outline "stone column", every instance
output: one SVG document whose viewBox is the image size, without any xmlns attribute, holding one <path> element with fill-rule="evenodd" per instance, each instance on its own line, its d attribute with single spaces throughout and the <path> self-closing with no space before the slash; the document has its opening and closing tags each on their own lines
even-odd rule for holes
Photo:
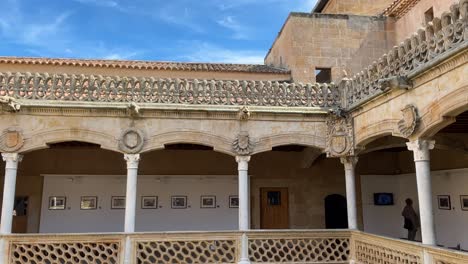
<svg viewBox="0 0 468 264">
<path fill-rule="evenodd" d="M 250 229 L 250 217 L 249 213 L 250 201 L 249 187 L 248 168 L 248 163 L 250 160 L 250 156 L 236 156 L 236 160 L 238 164 L 238 184 L 239 192 L 238 190 L 239 200 L 239 230 L 246 231 Z"/>
<path fill-rule="evenodd" d="M 358 225 L 357 224 L 357 209 L 356 194 L 355 171 L 355 167 L 359 158 L 355 156 L 347 156 L 341 158 L 341 162 L 344 166 L 345 170 L 346 194 L 347 206 L 348 228 L 351 229 L 357 229 Z"/>
<path fill-rule="evenodd" d="M 125 219 L 124 233 L 130 233 L 135 231 L 135 219 L 136 209 L 137 187 L 137 180 L 138 166 L 140 158 L 140 154 L 125 154 L 124 157 L 127 163 L 127 173 L 126 196 Z"/>
<path fill-rule="evenodd" d="M 430 170 L 430 150 L 434 148 L 435 141 L 429 140 L 418 139 L 407 143 L 408 149 L 413 152 L 416 172 L 418 194 L 419 206 L 421 225 L 422 243 L 429 245 L 436 245 L 436 240 L 433 209 L 432 200 L 431 171 Z"/>
<path fill-rule="evenodd" d="M 15 194 L 16 182 L 17 170 L 18 164 L 22 159 L 22 155 L 15 153 L 2 153 L 2 159 L 6 162 L 4 184 L 3 197 L 1 217 L 0 230 L 0 234 L 2 235 L 11 233 L 12 229 L 13 214 Z"/>
<path fill-rule="evenodd" d="M 125 218 L 124 233 L 133 233 L 135 230 L 135 223 L 137 192 L 137 183 L 138 167 L 140 158 L 140 154 L 124 154 L 124 158 L 127 163 L 127 173 L 126 196 Z M 132 256 L 132 247 L 130 238 L 126 236 L 125 242 L 124 263 L 129 264 L 133 263 Z"/>
</svg>

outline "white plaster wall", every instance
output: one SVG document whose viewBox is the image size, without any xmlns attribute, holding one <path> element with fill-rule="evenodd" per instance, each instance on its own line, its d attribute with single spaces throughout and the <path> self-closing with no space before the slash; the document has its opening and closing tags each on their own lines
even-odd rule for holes
<svg viewBox="0 0 468 264">
<path fill-rule="evenodd" d="M 228 201 L 229 195 L 237 195 L 237 184 L 236 177 L 230 176 L 170 176 L 166 177 L 146 176 L 138 176 L 138 190 L 136 220 L 136 231 L 168 231 L 191 230 L 236 230 L 238 225 L 238 209 L 229 208 Z M 111 196 L 125 196 L 125 176 L 54 176 L 44 176 L 44 181 L 40 229 L 40 233 L 65 233 L 100 232 L 122 232 L 124 225 L 124 209 L 111 209 Z M 48 210 L 48 200 L 50 196 L 67 196 L 67 210 Z M 98 210 L 80 210 L 80 202 L 81 196 L 98 196 Z M 189 208 L 185 209 L 171 209 L 170 199 L 172 195 L 187 195 Z M 216 195 L 217 203 L 220 208 L 212 209 L 200 209 L 200 195 Z M 158 196 L 159 204 L 163 208 L 153 209 L 141 209 L 141 196 Z"/>
<path fill-rule="evenodd" d="M 418 206 L 416 180 L 415 174 L 402 174 L 400 175 L 362 175 L 362 188 L 364 231 L 387 236 L 399 238 L 405 238 L 407 233 L 403 226 L 403 219 L 401 212 L 405 204 L 405 198 L 413 198 L 415 210 L 419 211 Z M 468 195 L 468 169 L 458 169 L 460 170 L 438 171 L 432 171 L 433 202 L 437 237 L 438 244 L 447 247 L 456 247 L 458 243 L 464 249 L 468 249 L 468 211 L 461 211 L 460 195 Z M 373 193 L 378 192 L 390 192 L 394 193 L 395 206 L 375 206 L 373 203 Z M 452 210 L 438 210 L 437 195 L 451 195 L 451 200 Z M 420 240 L 420 231 L 416 239 Z"/>
</svg>

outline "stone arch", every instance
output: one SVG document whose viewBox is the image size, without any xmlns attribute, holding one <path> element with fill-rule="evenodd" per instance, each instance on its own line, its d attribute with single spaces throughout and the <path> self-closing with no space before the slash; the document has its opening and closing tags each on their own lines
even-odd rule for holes
<svg viewBox="0 0 468 264">
<path fill-rule="evenodd" d="M 394 119 L 387 119 L 363 128 L 361 128 L 357 131 L 355 131 L 355 141 L 356 139 L 355 145 L 359 148 L 364 147 L 371 142 L 383 137 L 391 135 L 392 136 L 404 138 L 398 130 L 398 120 Z"/>
<path fill-rule="evenodd" d="M 233 156 L 237 155 L 232 151 L 232 144 L 233 140 L 225 137 L 212 134 L 206 132 L 194 131 L 173 131 L 164 133 L 151 136 L 147 139 L 143 148 L 141 152 L 143 153 L 155 150 L 164 149 L 164 145 L 166 144 L 185 143 L 196 144 L 213 147 L 214 151 Z"/>
<path fill-rule="evenodd" d="M 468 110 L 468 84 L 452 92 L 447 94 L 438 100 L 432 103 L 422 111 L 418 134 L 414 136 L 423 137 L 431 137 L 436 134 L 440 130 L 456 121 L 456 116 Z"/>
<path fill-rule="evenodd" d="M 252 154 L 256 154 L 272 150 L 273 147 L 285 145 L 301 145 L 316 148 L 322 150 L 324 150 L 326 146 L 326 138 L 314 135 L 298 133 L 289 133 L 287 134 L 282 134 L 264 137 L 257 140 L 256 145 Z"/>
<path fill-rule="evenodd" d="M 55 143 L 70 141 L 79 141 L 97 144 L 101 146 L 101 148 L 117 152 L 121 152 L 118 148 L 118 140 L 114 136 L 101 132 L 84 129 L 68 128 L 64 128 L 60 129 L 57 129 L 45 131 L 40 131 L 36 133 L 30 133 L 32 134 L 25 133 L 25 141 L 24 145 L 20 150 L 21 153 L 30 152 L 36 150 L 48 148 L 48 144 Z"/>
</svg>

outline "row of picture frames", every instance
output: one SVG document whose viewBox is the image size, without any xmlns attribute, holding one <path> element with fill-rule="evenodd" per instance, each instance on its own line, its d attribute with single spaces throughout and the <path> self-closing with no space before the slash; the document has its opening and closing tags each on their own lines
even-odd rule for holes
<svg viewBox="0 0 468 264">
<path fill-rule="evenodd" d="M 48 210 L 65 210 L 67 207 L 67 198 L 64 196 L 51 196 L 49 199 L 49 203 Z M 98 196 L 82 196 L 80 203 L 80 210 L 94 210 L 98 208 Z M 155 209 L 160 208 L 158 201 L 158 196 L 141 196 L 141 209 Z M 189 207 L 187 196 L 171 196 L 171 209 L 185 209 Z M 219 206 L 216 201 L 216 195 L 202 195 L 200 198 L 200 208 L 218 208 Z M 111 209 L 125 209 L 126 200 L 125 196 L 111 196 Z M 231 195 L 229 198 L 229 208 L 239 208 L 239 199 L 237 195 Z"/>
<path fill-rule="evenodd" d="M 442 210 L 452 210 L 451 197 L 450 195 L 438 195 L 437 198 L 438 204 L 438 208 Z M 468 211 L 468 195 L 460 195 L 460 200 L 461 210 L 466 211 Z"/>
</svg>

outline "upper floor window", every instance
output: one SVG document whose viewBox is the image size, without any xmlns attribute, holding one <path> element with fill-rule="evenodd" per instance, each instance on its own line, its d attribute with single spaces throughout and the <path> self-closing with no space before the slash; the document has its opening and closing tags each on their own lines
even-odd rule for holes
<svg viewBox="0 0 468 264">
<path fill-rule="evenodd" d="M 430 8 L 424 13 L 425 23 L 428 24 L 428 23 L 433 21 L 434 17 L 434 12 L 432 7 Z"/>
<path fill-rule="evenodd" d="M 331 68 L 316 68 L 315 71 L 315 78 L 316 82 L 321 83 L 331 83 L 332 79 L 331 72 Z"/>
</svg>

